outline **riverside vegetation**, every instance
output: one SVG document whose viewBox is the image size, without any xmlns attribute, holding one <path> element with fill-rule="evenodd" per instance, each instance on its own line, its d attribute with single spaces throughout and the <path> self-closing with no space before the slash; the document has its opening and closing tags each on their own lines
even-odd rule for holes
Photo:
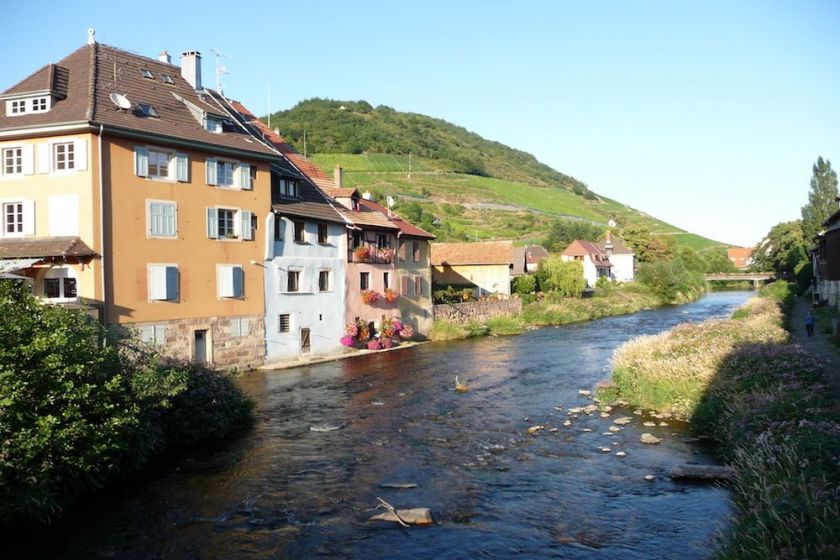
<svg viewBox="0 0 840 560">
<path fill-rule="evenodd" d="M 789 342 L 783 321 L 793 293 L 787 283 L 777 282 L 762 289 L 760 298 L 754 298 L 728 319 L 681 325 L 660 335 L 640 337 L 625 344 L 614 355 L 613 380 L 597 393 L 604 402 L 621 399 L 639 407 L 671 412 L 689 421 L 694 432 L 716 441 L 721 458 L 734 468 L 735 514 L 731 530 L 722 538 L 717 557 L 731 559 L 801 558 L 840 558 L 840 413 L 828 384 L 826 366 Z"/>
<path fill-rule="evenodd" d="M 114 338 L 100 323 L 83 312 L 41 303 L 23 282 L 4 281 L 0 283 L 0 404 L 0 526 L 48 521 L 59 516 L 79 498 L 145 465 L 153 455 L 172 448 L 222 437 L 251 420 L 251 403 L 229 378 L 195 364 L 167 363 L 132 337 Z"/>
</svg>

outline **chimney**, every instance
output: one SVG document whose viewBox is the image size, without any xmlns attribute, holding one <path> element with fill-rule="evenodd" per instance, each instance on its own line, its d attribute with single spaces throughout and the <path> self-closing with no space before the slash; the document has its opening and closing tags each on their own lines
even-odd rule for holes
<svg viewBox="0 0 840 560">
<path fill-rule="evenodd" d="M 171 64 L 171 57 L 168 52 L 165 50 L 160 53 L 158 57 L 159 61 L 163 62 L 167 64 Z"/>
<path fill-rule="evenodd" d="M 343 188 L 343 171 L 340 166 L 336 166 L 334 173 L 334 182 L 336 188 Z"/>
<path fill-rule="evenodd" d="M 611 232 L 607 229 L 605 243 L 604 245 L 605 251 L 607 255 L 612 255 L 613 253 L 613 245 L 611 237 Z"/>
<path fill-rule="evenodd" d="M 201 77 L 201 56 L 199 51 L 188 51 L 181 54 L 181 76 L 196 90 L 202 90 Z"/>
</svg>

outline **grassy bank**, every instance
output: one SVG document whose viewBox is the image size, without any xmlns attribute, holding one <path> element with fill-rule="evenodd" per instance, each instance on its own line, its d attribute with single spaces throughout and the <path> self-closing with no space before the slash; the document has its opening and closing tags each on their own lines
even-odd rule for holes
<svg viewBox="0 0 840 560">
<path fill-rule="evenodd" d="M 643 309 L 662 305 L 663 301 L 644 285 L 637 283 L 629 283 L 598 291 L 592 298 L 564 297 L 549 293 L 542 295 L 539 300 L 524 305 L 520 314 L 495 317 L 486 321 L 474 321 L 464 324 L 441 320 L 436 321 L 429 338 L 437 341 L 461 339 L 487 335 L 509 335 L 522 333 L 529 328 L 536 327 L 567 324 L 597 319 L 605 317 L 633 313 Z M 694 299 L 700 296 L 702 292 L 696 292 Z"/>
<path fill-rule="evenodd" d="M 730 531 L 722 540 L 717 556 L 732 559 L 801 558 L 840 558 L 840 414 L 827 386 L 825 367 L 788 341 L 783 311 L 791 297 L 785 285 L 779 282 L 762 291 L 763 297 L 752 299 L 729 319 L 681 325 L 661 335 L 640 337 L 622 346 L 614 356 L 613 386 L 598 392 L 601 399 L 623 399 L 635 406 L 672 412 L 690 421 L 693 431 L 717 441 L 721 458 L 733 466 L 736 514 Z"/>
</svg>

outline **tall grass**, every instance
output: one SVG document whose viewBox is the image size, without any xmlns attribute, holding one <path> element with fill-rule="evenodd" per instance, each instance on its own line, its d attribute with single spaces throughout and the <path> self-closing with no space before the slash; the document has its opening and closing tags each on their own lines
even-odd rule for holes
<svg viewBox="0 0 840 560">
<path fill-rule="evenodd" d="M 792 295 L 782 282 L 763 290 L 763 297 L 752 299 L 729 319 L 682 325 L 660 335 L 637 338 L 621 347 L 614 356 L 614 386 L 599 396 L 625 399 L 634 405 L 673 412 L 691 421 L 692 430 L 717 442 L 721 458 L 733 465 L 736 515 L 717 552 L 717 557 L 732 559 L 803 558 L 840 558 L 840 412 L 828 385 L 826 367 L 797 346 L 789 344 L 782 311 Z"/>
</svg>

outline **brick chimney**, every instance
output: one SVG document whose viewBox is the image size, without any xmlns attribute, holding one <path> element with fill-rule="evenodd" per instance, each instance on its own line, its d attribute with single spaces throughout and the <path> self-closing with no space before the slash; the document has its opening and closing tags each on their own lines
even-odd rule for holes
<svg viewBox="0 0 840 560">
<path fill-rule="evenodd" d="M 158 57 L 159 61 L 163 62 L 167 64 L 171 64 L 171 57 L 168 52 L 168 51 L 165 50 L 160 53 Z"/>
<path fill-rule="evenodd" d="M 203 90 L 201 80 L 201 56 L 199 51 L 188 51 L 181 54 L 181 76 L 196 90 Z"/>
</svg>

